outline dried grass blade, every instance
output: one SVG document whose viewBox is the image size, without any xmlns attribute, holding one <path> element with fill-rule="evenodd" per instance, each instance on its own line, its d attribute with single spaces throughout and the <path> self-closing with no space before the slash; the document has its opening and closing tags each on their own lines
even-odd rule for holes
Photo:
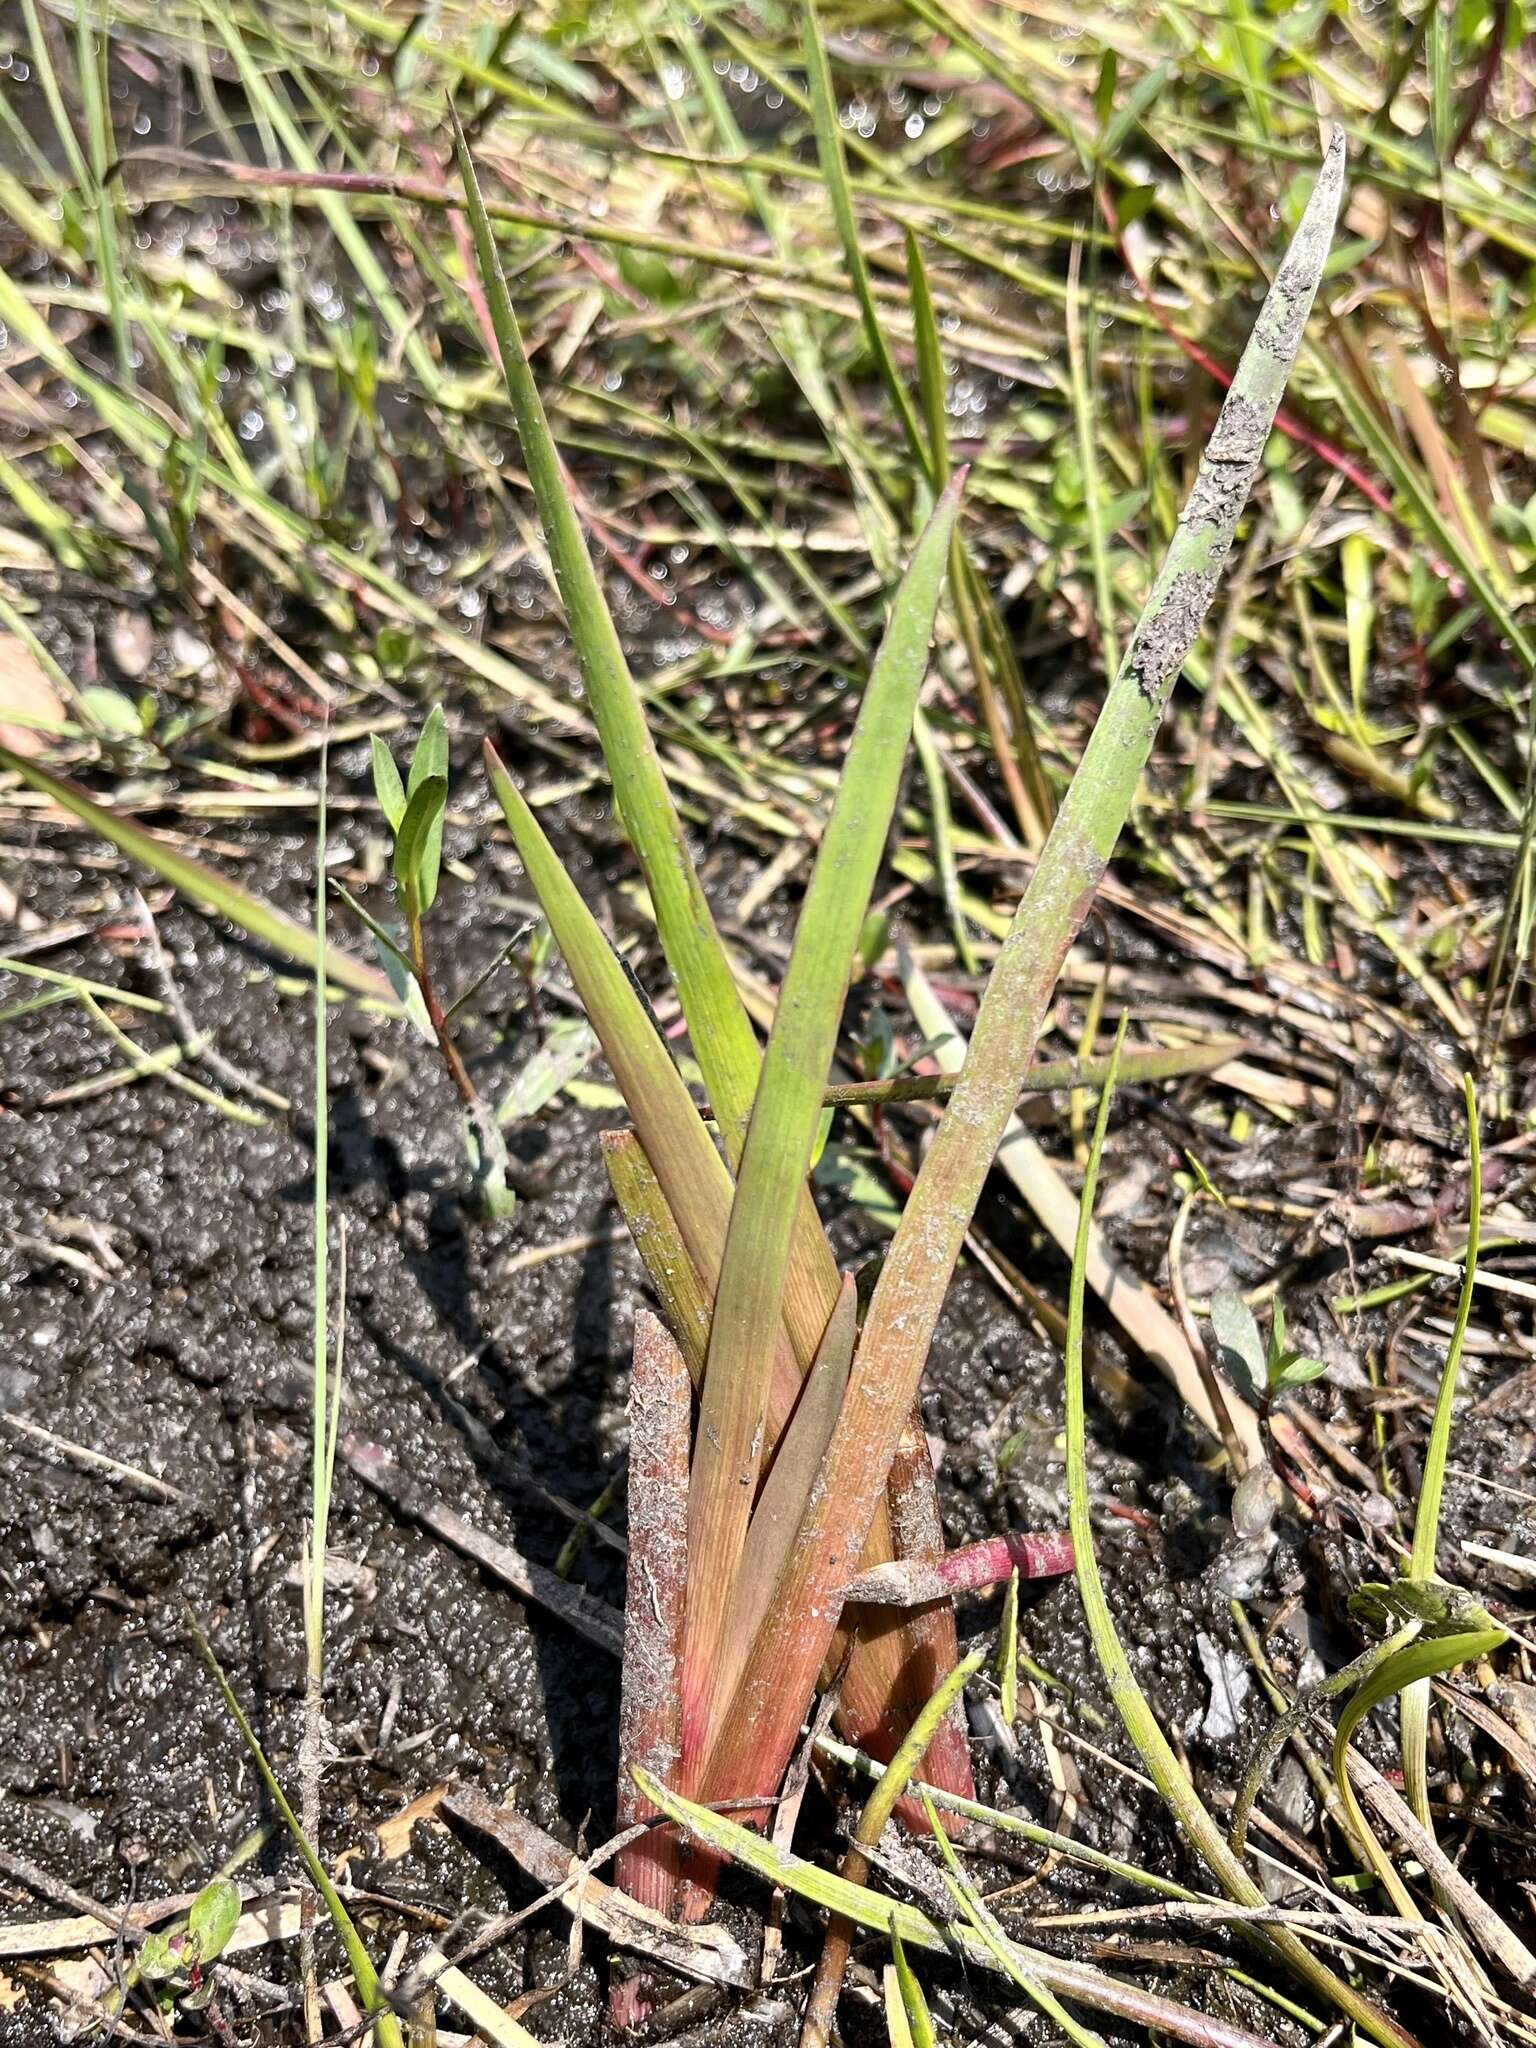
<svg viewBox="0 0 1536 2048">
<path fill-rule="evenodd" d="M 629 1408 L 628 1553 L 620 1725 L 621 1766 L 617 1821 L 622 1832 L 656 1811 L 640 1794 L 629 1769 L 635 1763 L 666 1782 L 681 1755 L 680 1665 L 686 1570 L 686 1496 L 692 1389 L 683 1355 L 659 1318 L 642 1308 L 636 1313 Z M 671 1917 L 678 1870 L 678 1843 L 672 1830 L 656 1830 L 619 1852 L 614 1871 L 620 1888 L 639 1903 Z"/>
<path fill-rule="evenodd" d="M 439 1811 L 493 1840 L 567 1912 L 612 1941 L 695 1980 L 747 1991 L 755 1986 L 755 1964 L 725 1925 L 676 1926 L 599 1879 L 563 1845 L 514 1808 L 496 1805 L 479 1787 L 466 1785 L 448 1794 Z"/>
</svg>

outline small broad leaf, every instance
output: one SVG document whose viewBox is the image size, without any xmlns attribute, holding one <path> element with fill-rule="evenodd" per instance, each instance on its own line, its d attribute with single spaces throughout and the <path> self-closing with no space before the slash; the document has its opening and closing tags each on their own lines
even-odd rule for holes
<svg viewBox="0 0 1536 2048">
<path fill-rule="evenodd" d="M 394 942 L 375 930 L 373 934 L 377 954 L 394 992 L 402 1006 L 410 1023 L 425 1043 L 436 1044 L 436 1037 L 418 980 Z"/>
<path fill-rule="evenodd" d="M 138 738 L 143 736 L 144 726 L 137 706 L 120 691 L 103 686 L 88 689 L 80 695 L 80 710 L 101 734 L 109 738 Z"/>
<path fill-rule="evenodd" d="M 1349 1741 L 1356 1727 L 1378 1705 L 1420 1681 L 1451 1672 L 1463 1664 L 1476 1661 L 1508 1641 L 1508 1631 L 1496 1624 L 1445 1634 L 1424 1634 L 1392 1653 L 1364 1679 L 1339 1716 L 1333 1748 L 1333 1772 L 1345 1812 L 1372 1865 L 1391 1892 L 1393 1870 L 1365 1822 L 1350 1782 L 1347 1759 Z"/>
<path fill-rule="evenodd" d="M 242 1902 L 238 1887 L 226 1877 L 211 1881 L 198 1895 L 188 1913 L 188 1930 L 197 1960 L 205 1964 L 216 1959 L 228 1945 L 242 1912 Z"/>
<path fill-rule="evenodd" d="M 1271 1367 L 1268 1381 L 1272 1392 L 1284 1391 L 1310 1383 L 1323 1375 L 1328 1370 L 1324 1361 L 1291 1353 L 1286 1354 Z"/>
<path fill-rule="evenodd" d="M 1267 1351 L 1251 1310 L 1235 1291 L 1222 1289 L 1210 1301 L 1210 1320 L 1220 1348 L 1222 1366 L 1245 1392 L 1256 1399 L 1262 1392 L 1267 1380 Z"/>
<path fill-rule="evenodd" d="M 179 1945 L 182 1937 L 156 1932 L 148 1937 L 137 1952 L 136 1964 L 139 1976 L 146 1981 L 157 1982 L 174 1976 L 184 1969 L 184 1961 Z"/>
<path fill-rule="evenodd" d="M 394 857 L 394 872 L 397 884 L 417 916 L 431 907 L 437 891 L 440 861 L 443 814 L 446 805 L 447 781 L 442 775 L 423 778 L 409 797 L 397 836 Z"/>
<path fill-rule="evenodd" d="M 1390 1582 L 1364 1582 L 1349 1596 L 1348 1609 L 1351 1617 L 1378 1628 L 1394 1629 L 1411 1620 L 1420 1622 L 1426 1634 L 1434 1636 L 1499 1626 L 1485 1608 L 1466 1593 L 1452 1586 L 1402 1577 Z"/>
<path fill-rule="evenodd" d="M 446 781 L 449 769 L 448 743 L 445 718 L 442 706 L 433 706 L 425 723 L 414 753 L 406 787 L 407 796 L 414 795 L 423 782 L 432 777 L 440 777 Z"/>
<path fill-rule="evenodd" d="M 1151 211 L 1158 198 L 1158 187 L 1154 184 L 1127 187 L 1117 193 L 1115 202 L 1117 222 L 1122 232 Z"/>
<path fill-rule="evenodd" d="M 374 734 L 371 739 L 373 781 L 377 799 L 393 833 L 398 834 L 406 806 L 406 796 L 394 760 L 378 735 Z"/>
<path fill-rule="evenodd" d="M 883 912 L 872 911 L 866 915 L 858 943 L 858 960 L 864 972 L 872 972 L 887 951 L 890 939 L 889 921 Z"/>
<path fill-rule="evenodd" d="M 1106 126 L 1113 108 L 1118 77 L 1118 61 L 1114 49 L 1106 50 L 1102 59 L 1093 97 L 1095 113 L 1101 127 Z"/>
<path fill-rule="evenodd" d="M 415 636 L 409 628 L 387 625 L 379 629 L 374 641 L 375 657 L 386 676 L 397 678 L 403 674 L 415 649 Z"/>
</svg>

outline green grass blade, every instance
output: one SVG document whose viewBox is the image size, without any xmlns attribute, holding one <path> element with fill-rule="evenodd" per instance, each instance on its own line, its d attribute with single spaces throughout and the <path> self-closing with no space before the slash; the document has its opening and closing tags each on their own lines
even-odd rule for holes
<svg viewBox="0 0 1536 2048">
<path fill-rule="evenodd" d="M 693 863 L 641 705 L 577 517 L 538 388 L 529 367 L 478 182 L 461 127 L 455 126 L 455 145 L 480 272 L 526 467 L 608 769 L 619 817 L 641 864 L 714 1110 L 733 1158 L 743 1138 L 758 1074 L 759 1051 Z"/>
<path fill-rule="evenodd" d="M 818 159 L 852 288 L 861 313 L 865 335 L 908 445 L 920 468 L 932 479 L 931 458 L 904 380 L 900 375 L 880 321 L 867 263 L 862 252 L 847 171 L 831 73 L 813 0 L 804 0 L 802 12 L 803 52 L 812 109 Z"/>
<path fill-rule="evenodd" d="M 704 1779 L 702 1797 L 713 1801 L 760 1794 L 767 1759 L 783 1766 L 837 1609 L 842 1557 L 859 1548 L 913 1399 L 954 1265 L 1040 1032 L 1063 959 L 1087 914 L 1129 811 L 1165 705 L 1211 601 L 1321 278 L 1343 186 L 1343 145 L 1336 137 L 1258 320 L 1150 597 L 997 959 L 979 1012 L 969 1058 L 892 1242 L 869 1311 L 848 1395 L 820 1489 L 775 1596 L 772 1616 L 821 1615 L 819 1632 L 808 1628 L 793 1653 L 809 1666 L 803 1691 L 774 1629 L 761 1630 Z"/>
<path fill-rule="evenodd" d="M 323 962 L 327 980 L 360 995 L 391 1000 L 391 989 L 384 974 L 331 945 L 320 948 L 314 931 L 278 911 L 244 888 L 169 845 L 133 822 L 99 804 L 78 784 L 0 746 L 0 768 L 13 772 L 125 854 L 145 866 L 192 901 L 228 921 L 284 957 L 314 971 Z"/>
<path fill-rule="evenodd" d="M 705 1282 L 719 1267 L 733 1190 L 730 1176 L 667 1049 L 625 971 L 523 797 L 490 746 L 485 751 L 489 776 L 523 865 L 634 1121 L 641 1145 L 668 1202 L 689 1255 Z"/>
<path fill-rule="evenodd" d="M 936 2036 L 930 2012 L 920 1984 L 911 1967 L 900 1932 L 893 1927 L 891 1934 L 893 1973 L 899 1998 L 899 2006 L 911 2048 L 936 2048 Z M 896 2048 L 896 2029 L 892 2027 L 892 2044 Z"/>
<path fill-rule="evenodd" d="M 1358 1804 L 1349 1775 L 1347 1757 L 1349 1741 L 1356 1727 L 1379 1703 L 1416 1685 L 1428 1685 L 1430 1679 L 1490 1653 L 1509 1639 L 1508 1631 L 1497 1625 L 1446 1635 L 1427 1635 L 1410 1642 L 1383 1661 L 1361 1685 L 1340 1715 L 1333 1747 L 1333 1768 L 1337 1787 L 1353 1832 L 1367 1849 L 1369 1859 L 1398 1911 L 1417 1918 L 1417 1912 L 1393 1865 L 1381 1849 Z"/>
<path fill-rule="evenodd" d="M 672 1275 L 683 1301 L 700 1304 L 674 1331 L 690 1360 L 694 1355 L 690 1325 L 714 1298 L 721 1270 L 734 1191 L 731 1176 L 639 995 L 521 794 L 492 749 L 486 745 L 488 773 L 527 874 L 632 1117 L 647 1174 L 631 1161 L 628 1181 L 633 1197 L 650 1206 L 646 1225 L 655 1250 L 666 1260 L 680 1244 L 688 1263 Z M 763 1349 L 769 1372 L 766 1436 L 759 1453 L 772 1446 L 788 1418 L 800 1386 L 799 1368 L 784 1333 L 771 1323 Z M 671 1242 L 648 1195 L 647 1180 L 654 1183 L 676 1234 Z"/>
<path fill-rule="evenodd" d="M 1052 1991 L 1020 1963 L 995 1917 L 990 1913 L 972 1881 L 965 1875 L 947 1838 L 935 1828 L 948 1887 L 959 1908 L 1003 1970 L 1075 2048 L 1105 2048 L 1103 2037 L 1075 2020 Z"/>
<path fill-rule="evenodd" d="M 1429 1582 L 1435 1575 L 1441 1502 L 1450 1446 L 1459 1369 L 1474 1297 L 1481 1230 L 1482 1180 L 1479 1111 L 1474 1081 L 1469 1074 L 1464 1080 L 1469 1137 L 1468 1225 L 1461 1286 L 1452 1334 L 1433 1413 L 1417 1506 L 1408 1576 L 1414 1581 Z M 1433 1833 L 1428 1794 L 1427 1761 L 1429 1686 L 1427 1677 L 1404 1688 L 1400 1705 L 1400 1732 L 1405 1794 L 1418 1820 Z"/>
<path fill-rule="evenodd" d="M 949 1717 L 970 1678 L 980 1669 L 985 1654 L 978 1650 L 956 1664 L 922 1707 L 865 1804 L 842 1864 L 842 1877 L 860 1885 L 869 1878 L 870 1852 L 879 1842 L 931 1740 Z M 854 1930 L 853 1924 L 844 1916 L 834 1914 L 829 1920 L 802 2022 L 799 2048 L 829 2048 Z M 944 1830 L 931 1806 L 927 1816 L 930 1830 L 946 1857 L 953 1856 Z"/>
<path fill-rule="evenodd" d="M 919 388 L 928 447 L 928 472 L 937 489 L 948 481 L 950 470 L 945 374 L 936 313 L 931 290 L 919 242 L 910 227 L 905 230 L 906 267 L 910 293 Z"/>
<path fill-rule="evenodd" d="M 294 1840 L 312 1882 L 323 1901 L 345 1953 L 363 2007 L 373 2018 L 380 2048 L 405 2048 L 400 2025 L 355 1925 L 335 1885 L 290 1804 L 206 1636 L 189 1611 L 187 1620 L 195 1641 L 275 1806 Z"/>
<path fill-rule="evenodd" d="M 1113 1071 L 1102 1094 L 1082 1191 L 1069 1297 L 1066 1355 L 1066 1425 L 1069 1514 L 1078 1583 L 1089 1633 L 1112 1698 L 1147 1770 L 1172 1813 L 1231 1898 L 1241 1905 L 1261 1907 L 1265 1895 L 1237 1859 L 1195 1790 L 1151 1710 L 1118 1635 L 1098 1571 L 1089 1506 L 1083 1362 L 1087 1259 L 1093 1208 L 1116 1077 Z M 1406 2038 L 1393 2021 L 1336 1976 L 1288 1929 L 1274 1928 L 1266 1938 L 1292 1968 L 1383 2048 L 1401 2048 Z M 1117 1058 L 1128 1020 L 1122 1018 L 1116 1045 Z"/>
<path fill-rule="evenodd" d="M 1066 305 L 1070 392 L 1081 475 L 1084 517 L 1087 524 L 1094 593 L 1104 667 L 1112 672 L 1119 664 L 1114 615 L 1114 596 L 1109 557 L 1109 539 L 1104 520 L 1105 501 L 1098 463 L 1097 424 L 1092 385 L 1095 358 L 1084 342 L 1079 273 L 1080 245 L 1074 249 Z"/>
<path fill-rule="evenodd" d="M 639 1770 L 634 1774 L 641 1791 L 697 1842 L 820 1907 L 888 1937 L 898 1934 L 905 1946 L 939 1954 L 959 1954 L 966 1963 L 995 1973 L 1004 1969 L 992 1947 L 965 1924 L 937 1920 L 919 1908 L 892 1899 L 798 1857 L 723 1814 L 674 1793 Z M 1058 1995 L 1190 2044 L 1210 2043 L 1209 2021 L 1195 2011 L 1090 1967 L 1035 1950 L 1005 1938 L 1010 1960 Z M 1224 2037 L 1230 2048 L 1269 2048 L 1260 2037 L 1229 2026 Z M 1400 2036 L 1398 2048 L 1415 2048 L 1407 2036 Z"/>
<path fill-rule="evenodd" d="M 605 757 L 618 814 L 642 867 L 667 955 L 731 1167 L 740 1161 L 761 1065 L 758 1042 L 722 946 L 575 511 L 539 392 L 529 368 L 482 195 L 461 129 L 456 131 L 456 151 L 480 273 L 527 469 Z M 809 1367 L 837 1296 L 837 1269 L 807 1193 L 795 1203 L 794 1247 L 783 1307 L 801 1369 Z"/>
<path fill-rule="evenodd" d="M 317 975 L 314 988 L 312 1065 L 313 1071 L 314 1159 L 312 1198 L 312 1278 L 311 1513 L 303 1560 L 303 1614 L 306 1643 L 304 1717 L 299 1760 L 301 1814 L 306 1837 L 318 1837 L 320 1809 L 319 1792 L 324 1743 L 324 1627 L 326 1572 L 334 1448 L 330 1426 L 329 1265 L 329 1163 L 328 1014 L 324 979 Z M 314 919 L 317 952 L 326 944 L 326 869 L 329 744 L 322 740 L 317 789 Z M 313 1901 L 308 1901 L 301 1922 L 300 1962 L 307 2023 L 318 2032 L 319 1997 L 314 1950 Z M 345 1324 L 345 1291 L 343 1282 L 338 1324 Z"/>
<path fill-rule="evenodd" d="M 600 1143 L 609 1182 L 633 1242 L 664 1311 L 669 1331 L 683 1352 L 694 1385 L 702 1382 L 713 1303 L 682 1239 L 668 1203 L 636 1133 L 632 1129 L 602 1132 Z"/>
<path fill-rule="evenodd" d="M 346 195 L 323 190 L 316 201 L 328 227 L 423 389 L 435 399 L 443 385 L 442 372 L 426 345 L 422 326 L 400 301 L 372 239 L 358 222 Z M 303 124 L 293 114 L 285 92 L 272 81 L 276 75 L 255 62 L 250 45 L 224 7 L 211 3 L 206 11 L 231 59 L 254 110 L 266 119 L 290 164 L 318 173 L 322 167 Z"/>
<path fill-rule="evenodd" d="M 710 1709 L 724 1707 L 738 1660 L 725 1649 L 768 1401 L 770 1356 L 762 1340 L 780 1321 L 797 1201 L 804 1187 L 854 954 L 893 814 L 913 714 L 927 667 L 930 644 L 964 473 L 946 490 L 916 546 L 869 679 L 806 897 L 764 1058 L 726 1238 L 690 1485 L 689 1588 L 685 1666 L 685 1740 L 700 1760 L 710 1732 Z"/>
</svg>

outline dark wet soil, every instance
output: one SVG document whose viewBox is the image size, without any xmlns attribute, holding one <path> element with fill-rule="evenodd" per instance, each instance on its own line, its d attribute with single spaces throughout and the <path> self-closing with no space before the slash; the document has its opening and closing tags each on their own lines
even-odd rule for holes
<svg viewBox="0 0 1536 2048">
<path fill-rule="evenodd" d="M 307 1109 L 250 1130 L 155 1079 L 51 1107 L 50 1096 L 118 1063 L 81 1014 L 64 1006 L 9 1027 L 0 1252 L 0 1367 L 7 1410 L 175 1489 L 169 1500 L 24 1438 L 9 1443 L 0 1533 L 0 1845 L 101 1902 L 197 1887 L 265 1827 L 242 1878 L 259 1883 L 292 1872 L 292 1857 L 188 1632 L 184 1602 L 205 1626 L 280 1775 L 293 1780 L 304 1676 L 297 1570 L 308 1505 L 312 1140 Z M 468 1215 L 456 1105 L 437 1063 L 397 1024 L 350 1005 L 333 1017 L 330 1046 L 332 1215 L 347 1240 L 346 1424 L 363 1429 L 464 1517 L 553 1563 L 569 1526 L 506 1478 L 509 1465 L 581 1505 L 597 1496 L 622 1461 L 628 1331 L 643 1282 L 628 1242 L 617 1243 L 595 1138 L 616 1113 L 562 1104 L 516 1132 L 519 1149 L 548 1172 L 552 1191 L 494 1226 Z M 418 1826 L 408 1857 L 379 1860 L 375 1825 L 442 1780 L 474 1781 L 571 1841 L 609 1832 L 616 1758 L 617 1669 L 553 1618 L 522 1603 L 341 1471 L 330 1534 L 340 1582 L 327 1603 L 327 1705 L 335 1754 L 325 1778 L 322 1850 L 352 1881 L 397 1903 L 385 1922 L 412 1930 L 507 1903 L 505 1877 L 441 1825 Z M 1114 1607 L 1152 1702 L 1198 1763 L 1229 1782 L 1256 1727 L 1251 1695 L 1234 1734 L 1213 1717 L 1210 1660 L 1230 1653 L 1225 1501 L 1157 1385 L 1128 1410 L 1119 1389 L 1093 1412 L 1103 1562 Z M 1058 1361 L 972 1269 L 958 1277 L 924 1385 L 951 1540 L 1064 1521 Z M 189 909 L 170 907 L 161 931 L 189 1005 L 226 1057 L 299 1105 L 311 1094 L 309 1004 L 277 989 L 270 961 Z M 476 1966 L 498 1996 L 561 1985 L 537 2011 L 540 2035 L 574 2044 L 603 2039 L 597 1943 L 569 1978 L 563 1921 L 551 1912 Z M 482 967 L 517 923 L 475 829 L 456 843 L 478 879 L 444 892 L 436 939 L 450 987 Z M 1163 1819 L 1131 1781 L 1082 1753 L 1081 1833 L 1142 1861 L 1178 1862 Z M 1041 1664 L 1104 1711 L 1072 1587 L 1025 1593 L 1024 1639 Z M 490 1095 L 536 1043 L 538 1027 L 493 983 L 468 1034 Z M 1043 1815 L 1050 1798 L 1046 1752 L 1027 1730 L 1015 1761 L 977 1751 L 999 1794 Z M 131 944 L 96 938 L 50 952 L 51 966 L 148 989 Z M 251 839 L 247 881 L 302 906 L 305 848 Z M 600 1597 L 623 1598 L 614 1554 L 589 1546 L 576 1573 Z M 30 2004 L 0 2015 L 0 2043 L 46 2039 L 49 2022 Z M 40 867 L 28 881 L 37 908 L 67 899 L 78 875 Z M 508 1272 L 520 1251 L 585 1234 L 590 1248 Z M 93 1251 L 94 1274 L 49 1256 L 48 1240 Z M 871 1242 L 856 1211 L 838 1226 L 846 1256 Z M 251 1964 L 291 1982 L 292 1958 L 269 1952 Z M 1296 1567 L 1282 1545 L 1266 1581 L 1273 1592 Z M 971 1637 L 996 1623 L 980 1602 L 962 1616 Z M 8 1894 L 21 1918 L 45 1910 L 17 1885 Z M 1057 1897 L 1105 1896 L 1069 1878 Z M 1108 1721 L 1094 1739 L 1126 1754 Z"/>
</svg>

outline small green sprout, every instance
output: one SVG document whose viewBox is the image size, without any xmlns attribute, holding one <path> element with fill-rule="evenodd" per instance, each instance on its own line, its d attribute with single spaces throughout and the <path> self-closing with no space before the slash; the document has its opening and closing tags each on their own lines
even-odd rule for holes
<svg viewBox="0 0 1536 2048">
<path fill-rule="evenodd" d="M 371 933 L 389 981 L 419 1036 L 439 1049 L 464 1107 L 469 1148 L 479 1200 L 488 1217 L 508 1215 L 515 1204 L 512 1165 L 498 1121 L 475 1087 L 451 1034 L 450 1019 L 457 1004 L 443 1005 L 436 990 L 425 943 L 424 922 L 437 897 L 441 872 L 443 831 L 448 789 L 449 755 L 445 716 L 439 705 L 428 715 L 404 781 L 390 752 L 376 734 L 371 739 L 375 796 L 393 838 L 392 871 L 404 926 L 403 935 L 386 928 L 337 883 L 337 893 Z"/>
<path fill-rule="evenodd" d="M 205 2008 L 213 1997 L 214 1983 L 210 1968 L 228 1946 L 241 1915 L 242 1903 L 238 1887 L 227 1878 L 219 1878 L 206 1885 L 193 1902 L 184 1929 L 152 1933 L 142 1944 L 135 1959 L 138 1982 L 150 1987 L 162 2011 L 168 2013 L 178 2005 L 190 2011 Z"/>
<path fill-rule="evenodd" d="M 1220 1362 L 1232 1380 L 1260 1407 L 1266 1409 L 1281 1395 L 1320 1377 L 1326 1370 L 1325 1363 L 1288 1348 L 1286 1318 L 1280 1301 L 1275 1301 L 1269 1337 L 1266 1342 L 1247 1303 L 1233 1290 L 1221 1290 L 1211 1298 L 1210 1317 L 1220 1350 Z"/>
</svg>

